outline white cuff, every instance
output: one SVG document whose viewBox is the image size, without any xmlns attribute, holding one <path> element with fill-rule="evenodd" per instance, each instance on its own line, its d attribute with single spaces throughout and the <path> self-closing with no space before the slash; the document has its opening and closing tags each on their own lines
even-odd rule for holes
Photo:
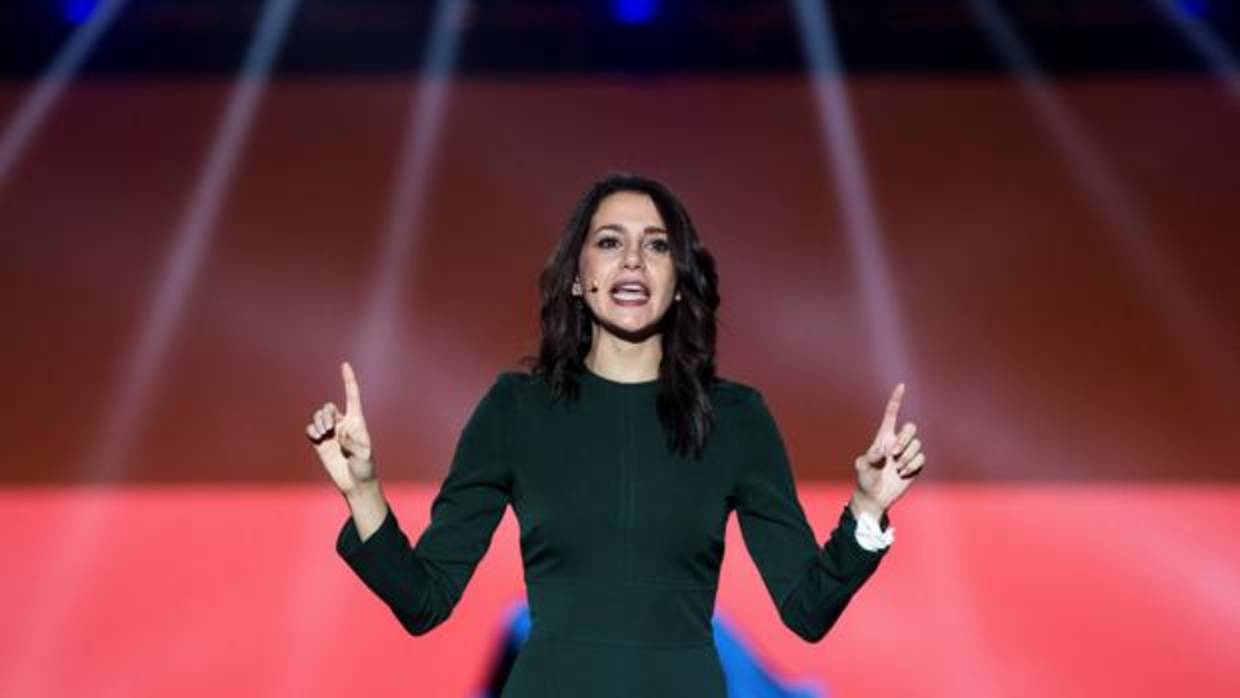
<svg viewBox="0 0 1240 698">
<path fill-rule="evenodd" d="M 868 513 L 863 513 L 856 517 L 857 521 L 855 536 L 859 545 L 866 550 L 877 551 L 884 549 L 894 543 L 894 527 L 890 527 L 885 531 L 881 530 L 878 520 Z"/>
</svg>

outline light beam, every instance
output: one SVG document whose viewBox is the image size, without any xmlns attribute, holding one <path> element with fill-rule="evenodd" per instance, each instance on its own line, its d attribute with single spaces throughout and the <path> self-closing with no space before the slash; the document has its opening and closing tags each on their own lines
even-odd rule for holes
<svg viewBox="0 0 1240 698">
<path fill-rule="evenodd" d="M 104 395 L 115 395 L 115 401 L 105 406 L 104 416 L 83 457 L 83 479 L 88 482 L 117 480 L 124 473 L 123 461 L 148 414 L 157 377 L 209 247 L 218 213 L 234 174 L 276 54 L 298 0 L 267 0 L 242 68 L 187 206 L 172 238 L 171 245 L 147 307 L 133 348 L 122 355 L 117 384 Z M 38 633 L 21 644 L 23 656 L 13 664 L 22 670 L 7 678 L 5 695 L 45 695 L 44 683 L 54 677 L 58 667 L 52 648 L 69 627 L 75 591 L 82 583 L 82 573 L 98 555 L 106 554 L 96 544 L 105 529 L 112 502 L 110 497 L 99 496 L 74 509 L 67 519 L 50 523 L 43 535 L 58 554 L 49 556 L 47 568 L 30 575 L 55 603 L 48 604 L 48 615 L 38 626 Z"/>
<path fill-rule="evenodd" d="M 1240 103 L 1240 67 L 1234 55 L 1203 18 L 1188 11 L 1182 3 L 1174 0 L 1152 0 L 1165 17 L 1180 31 L 1186 41 L 1213 70 L 1233 100 Z"/>
<path fill-rule="evenodd" d="M 829 12 L 816 0 L 792 0 L 807 61 L 825 152 L 842 212 L 843 224 L 855 276 L 859 281 L 870 345 L 878 360 L 878 374 L 884 385 L 882 396 L 902 379 L 916 395 L 915 369 L 903 330 L 904 324 L 888 258 L 882 246 L 883 232 L 871 192 L 860 142 L 853 125 L 851 107 Z M 959 648 L 961 661 L 951 674 L 957 694 L 993 695 L 996 683 L 982 663 L 984 638 L 970 596 L 957 574 L 950 543 L 963 533 L 955 530 L 951 513 L 937 506 L 926 524 L 934 529 L 930 536 L 945 543 L 927 567 L 929 574 L 921 583 L 927 593 L 939 600 L 939 621 L 946 627 L 963 627 L 962 637 L 970 638 L 968 645 Z M 939 502 L 935 496 L 926 501 Z"/>
<path fill-rule="evenodd" d="M 410 270 L 416 252 L 420 220 L 457 55 L 458 46 L 468 4 L 460 0 L 437 0 L 419 79 L 408 106 L 408 117 L 396 176 L 370 286 L 365 297 L 362 317 L 349 358 L 360 373 L 368 412 L 385 412 L 393 389 L 411 382 L 396 379 L 392 365 L 402 319 L 406 313 Z M 303 669 L 317 658 L 319 646 L 315 638 L 324 629 L 332 627 L 342 609 L 333 600 L 343 578 L 321 573 L 323 538 L 315 527 L 306 527 L 306 538 L 292 543 L 301 546 L 304 571 L 301 581 L 284 601 L 285 622 L 303 630 L 294 644 L 283 648 L 284 672 L 271 695 L 299 695 L 313 687 L 301 685 L 314 674 Z M 451 370 L 436 370 L 417 377 L 418 393 L 429 396 L 446 395 L 459 388 Z M 421 347 L 417 343 L 399 350 L 404 357 L 421 354 Z M 450 426 L 446 421 L 441 427 L 423 425 L 428 432 L 446 432 Z"/>
<path fill-rule="evenodd" d="M 1071 175 L 1109 225 L 1098 226 L 1110 244 L 1122 255 L 1145 297 L 1170 336 L 1179 340 L 1179 347 L 1208 393 L 1217 399 L 1222 410 L 1230 410 L 1239 391 L 1228 381 L 1220 381 L 1218 377 L 1240 373 L 1236 359 L 1227 352 L 1226 335 L 1191 292 L 1191 286 L 1173 261 L 1173 257 L 1158 241 L 1158 236 L 1132 195 L 1128 193 L 1093 141 L 1064 106 L 1001 8 L 991 0 L 968 0 L 969 7 L 985 28 L 993 45 L 1017 75 L 1026 98 L 1055 141 Z"/>
<path fill-rule="evenodd" d="M 418 223 L 422 217 L 428 183 L 451 84 L 467 3 L 457 0 L 437 0 L 421 73 L 409 102 L 407 122 L 393 189 L 372 275 L 373 280 L 365 296 L 364 313 L 350 355 L 355 367 L 360 366 L 371 379 L 368 401 L 381 405 L 390 401 L 388 386 L 397 386 L 399 381 L 389 380 L 391 359 L 405 312 L 410 269 L 419 237 Z M 437 371 L 419 377 L 420 393 L 434 395 L 456 389 L 451 372 Z M 415 344 L 401 354 L 418 353 L 419 347 Z"/>
<path fill-rule="evenodd" d="M 111 25 L 128 0 L 104 0 L 73 33 L 38 80 L 34 89 L 22 102 L 0 136 L 0 192 L 7 180 L 20 158 L 34 138 L 38 130 L 99 39 Z"/>
</svg>

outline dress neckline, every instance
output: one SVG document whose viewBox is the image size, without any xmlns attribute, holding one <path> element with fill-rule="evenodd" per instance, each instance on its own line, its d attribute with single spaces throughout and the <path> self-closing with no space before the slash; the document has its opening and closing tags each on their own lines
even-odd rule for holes
<svg viewBox="0 0 1240 698">
<path fill-rule="evenodd" d="M 657 378 L 645 381 L 631 382 L 623 382 L 614 380 L 601 376 L 583 365 L 579 370 L 579 375 L 581 375 L 584 381 L 598 385 L 618 390 L 627 390 L 631 391 L 646 390 L 653 388 L 657 388 L 661 382 L 661 378 Z"/>
</svg>

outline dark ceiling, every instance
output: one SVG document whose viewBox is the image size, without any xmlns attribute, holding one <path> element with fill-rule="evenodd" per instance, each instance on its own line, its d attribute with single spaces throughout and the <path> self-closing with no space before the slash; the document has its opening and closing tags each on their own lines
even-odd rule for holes
<svg viewBox="0 0 1240 698">
<path fill-rule="evenodd" d="M 615 0 L 475 0 L 469 2 L 457 66 L 465 74 L 728 72 L 799 71 L 805 66 L 792 3 L 776 0 L 672 0 L 627 4 L 644 9 L 646 18 L 624 22 Z M 1011 0 L 994 3 L 1004 12 L 1041 67 L 1049 72 L 1199 71 L 1209 67 L 1153 0 Z M 259 0 L 131 0 L 82 68 L 89 74 L 231 73 L 239 66 L 263 5 Z M 990 71 L 1007 69 L 965 0 L 846 0 L 829 4 L 843 63 L 849 71 Z M 434 3 L 408 0 L 303 0 L 297 8 L 275 70 L 285 74 L 405 73 L 419 69 Z M 0 4 L 0 74 L 19 75 L 39 73 L 97 0 L 6 0 Z M 1217 0 L 1172 0 L 1229 45 L 1240 37 L 1240 2 Z"/>
</svg>

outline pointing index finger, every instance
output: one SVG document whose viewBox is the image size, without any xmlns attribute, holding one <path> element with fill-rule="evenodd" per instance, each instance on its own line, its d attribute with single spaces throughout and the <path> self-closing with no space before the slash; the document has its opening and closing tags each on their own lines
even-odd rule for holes
<svg viewBox="0 0 1240 698">
<path fill-rule="evenodd" d="M 346 361 L 342 363 L 342 373 L 346 394 L 346 413 L 361 415 L 362 411 L 360 397 L 360 392 L 356 377 L 349 363 Z"/>
<path fill-rule="evenodd" d="M 895 388 L 887 404 L 886 408 L 880 429 L 880 433 L 887 433 L 894 434 L 896 424 L 899 410 L 905 390 L 905 386 L 902 381 Z"/>
</svg>

